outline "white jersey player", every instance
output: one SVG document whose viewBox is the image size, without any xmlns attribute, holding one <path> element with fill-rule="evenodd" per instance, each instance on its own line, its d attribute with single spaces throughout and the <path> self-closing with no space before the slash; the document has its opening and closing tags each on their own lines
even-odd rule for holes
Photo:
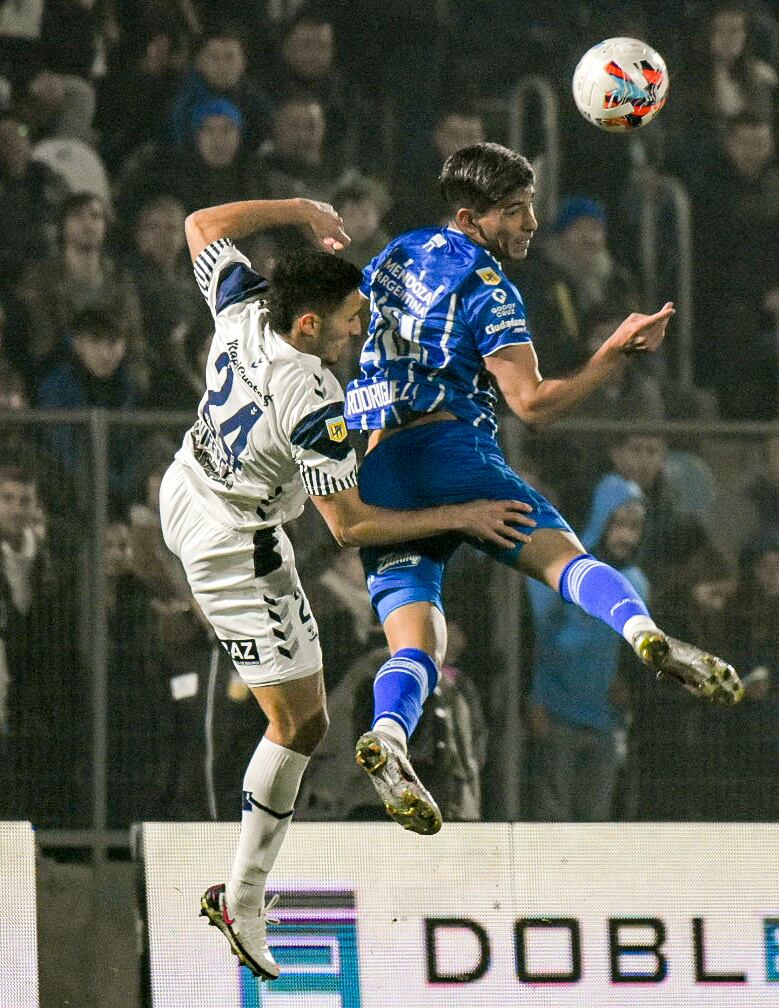
<svg viewBox="0 0 779 1008">
<path fill-rule="evenodd" d="M 350 340 L 360 335 L 360 272 L 332 254 L 349 243 L 333 207 L 304 199 L 274 201 L 248 201 L 199 210 L 186 219 L 186 234 L 197 280 L 215 319 L 215 332 L 207 364 L 206 389 L 195 421 L 161 484 L 160 505 L 165 541 L 182 561 L 195 598 L 268 719 L 268 727 L 248 765 L 244 779 L 241 832 L 228 884 L 213 885 L 201 898 L 201 913 L 222 930 L 241 962 L 265 980 L 280 974 L 266 943 L 265 883 L 287 830 L 303 771 L 328 725 L 317 627 L 296 572 L 292 548 L 281 524 L 300 515 L 308 493 L 341 545 L 375 545 L 455 530 L 508 547 L 528 537 L 516 526 L 531 524 L 527 506 L 511 501 L 481 501 L 407 512 L 364 505 L 356 488 L 356 457 L 347 440 L 342 390 L 329 370 Z M 320 245 L 320 251 L 300 251 L 280 260 L 269 283 L 256 272 L 234 242 L 264 228 L 299 225 Z M 413 773 L 404 787 L 424 789 Z"/>
</svg>

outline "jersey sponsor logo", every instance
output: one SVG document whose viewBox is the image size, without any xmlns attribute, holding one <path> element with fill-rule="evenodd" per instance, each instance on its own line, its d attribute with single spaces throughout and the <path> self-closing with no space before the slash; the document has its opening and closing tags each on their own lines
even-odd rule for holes
<svg viewBox="0 0 779 1008">
<path fill-rule="evenodd" d="M 475 270 L 484 283 L 491 286 L 495 286 L 501 283 L 501 277 L 496 271 L 488 267 Z"/>
<path fill-rule="evenodd" d="M 339 443 L 344 441 L 347 436 L 347 429 L 345 420 L 342 415 L 341 417 L 330 419 L 326 421 L 326 426 L 330 440 Z"/>
<path fill-rule="evenodd" d="M 527 327 L 524 319 L 513 318 L 509 319 L 505 319 L 497 323 L 487 325 L 484 332 L 488 335 L 495 335 L 505 330 L 510 329 L 520 332 L 525 332 Z"/>
<path fill-rule="evenodd" d="M 508 297 L 507 292 L 503 288 L 499 288 L 491 293 L 491 296 L 498 304 L 503 305 Z"/>
<path fill-rule="evenodd" d="M 239 640 L 240 639 L 226 640 L 220 639 L 220 642 L 235 663 L 249 663 L 256 664 L 260 662 L 260 658 L 258 652 L 257 641 L 253 639 Z"/>
<path fill-rule="evenodd" d="M 377 565 L 376 573 L 381 574 L 392 569 L 413 567 L 418 565 L 421 561 L 421 555 L 410 553 L 391 553 L 382 558 Z"/>
<path fill-rule="evenodd" d="M 444 290 L 443 284 L 433 290 L 423 282 L 422 278 L 407 268 L 412 260 L 400 264 L 389 256 L 377 270 L 372 282 L 372 287 L 378 287 L 399 298 L 403 305 L 416 315 L 424 315 Z"/>
</svg>

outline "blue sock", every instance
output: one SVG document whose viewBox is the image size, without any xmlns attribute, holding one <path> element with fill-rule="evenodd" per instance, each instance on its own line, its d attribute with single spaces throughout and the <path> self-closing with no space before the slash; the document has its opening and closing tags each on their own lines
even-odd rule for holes
<svg viewBox="0 0 779 1008">
<path fill-rule="evenodd" d="M 561 575 L 559 588 L 560 594 L 565 601 L 577 604 L 587 613 L 603 621 L 618 633 L 624 635 L 623 630 L 628 620 L 634 617 L 644 617 L 651 622 L 647 607 L 632 584 L 615 569 L 585 553 L 571 560 Z"/>
<path fill-rule="evenodd" d="M 398 651 L 379 669 L 374 682 L 374 726 L 379 718 L 389 718 L 399 723 L 410 738 L 418 723 L 424 701 L 437 684 L 438 670 L 432 657 L 422 650 L 415 648 L 405 648 Z"/>
</svg>

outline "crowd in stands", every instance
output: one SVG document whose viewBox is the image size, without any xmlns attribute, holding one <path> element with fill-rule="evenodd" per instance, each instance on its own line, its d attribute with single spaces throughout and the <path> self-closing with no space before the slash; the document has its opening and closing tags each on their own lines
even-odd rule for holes
<svg viewBox="0 0 779 1008">
<path fill-rule="evenodd" d="M 43 826 L 90 824 L 91 663 L 89 558 L 94 472 L 89 427 L 61 410 L 162 411 L 172 420 L 146 428 L 112 423 L 107 453 L 109 520 L 104 549 L 108 623 L 109 826 L 124 827 L 135 818 L 237 816 L 231 794 L 257 733 L 256 707 L 214 642 L 160 533 L 156 488 L 201 393 L 212 320 L 192 277 L 182 228 L 186 214 L 202 206 L 246 198 L 312 197 L 336 205 L 354 242 L 344 255 L 362 267 L 401 229 L 445 222 L 435 180 L 444 157 L 464 144 L 508 140 L 511 89 L 526 74 L 543 77 L 556 93 L 559 115 L 559 199 L 544 213 L 527 262 L 504 264 L 524 296 L 543 375 L 553 378 L 579 366 L 630 311 L 653 310 L 674 293 L 681 250 L 667 201 L 656 199 L 657 268 L 652 304 L 638 238 L 644 213 L 639 197 L 667 175 L 683 186 L 692 208 L 692 383 L 681 380 L 677 350 L 631 362 L 579 409 L 580 416 L 624 423 L 621 435 L 524 434 L 514 456 L 570 518 L 589 549 L 624 570 L 669 632 L 729 656 L 746 675 L 747 699 L 736 712 L 712 712 L 673 685 L 649 682 L 617 639 L 539 586 L 515 584 L 522 634 L 515 663 L 503 669 L 490 644 L 491 617 L 474 598 L 489 597 L 490 569 L 470 550 L 448 581 L 451 648 L 438 693 L 429 704 L 411 754 L 449 819 L 500 815 L 490 757 L 503 716 L 495 675 L 517 677 L 522 817 L 548 819 L 779 818 L 779 452 L 779 433 L 757 441 L 670 438 L 631 431 L 630 424 L 669 420 L 777 421 L 779 417 L 779 21 L 762 0 L 643 0 L 419 5 L 408 0 L 206 4 L 203 0 L 16 0 L 0 4 L 0 798 L 0 818 L 29 817 Z M 298 808 L 301 818 L 360 818 L 377 812 L 353 767 L 348 743 L 366 725 L 370 680 L 384 646 L 369 605 L 355 553 L 338 553 L 311 515 L 292 534 L 321 633 L 334 729 L 313 761 Z M 570 97 L 570 75 L 583 50 L 610 34 L 642 37 L 664 54 L 672 80 L 667 107 L 649 127 L 629 136 L 606 135 L 581 119 Z M 298 235 L 278 232 L 245 242 L 245 250 L 261 273 Z M 539 196 L 544 196 L 545 137 L 531 105 L 526 152 L 538 166 Z M 203 720 L 208 694 L 214 750 L 206 776 Z M 46 424 L 12 421 L 15 410 L 58 411 Z M 337 372 L 346 381 L 359 365 L 357 346 Z"/>
</svg>

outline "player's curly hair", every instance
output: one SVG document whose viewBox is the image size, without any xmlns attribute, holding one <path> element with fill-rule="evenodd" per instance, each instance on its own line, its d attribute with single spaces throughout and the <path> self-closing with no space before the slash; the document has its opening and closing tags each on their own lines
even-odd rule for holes
<svg viewBox="0 0 779 1008">
<path fill-rule="evenodd" d="M 482 214 L 518 189 L 533 185 L 534 173 L 531 164 L 525 157 L 499 144 L 485 142 L 461 148 L 448 157 L 443 166 L 439 180 L 440 190 L 449 209 L 452 213 L 463 206 Z"/>
<path fill-rule="evenodd" d="M 311 249 L 299 249 L 282 256 L 272 269 L 266 303 L 272 328 L 280 334 L 290 334 L 295 318 L 308 312 L 314 312 L 323 317 L 335 311 L 347 296 L 358 288 L 362 277 L 359 269 L 346 260 L 325 252 Z"/>
</svg>

